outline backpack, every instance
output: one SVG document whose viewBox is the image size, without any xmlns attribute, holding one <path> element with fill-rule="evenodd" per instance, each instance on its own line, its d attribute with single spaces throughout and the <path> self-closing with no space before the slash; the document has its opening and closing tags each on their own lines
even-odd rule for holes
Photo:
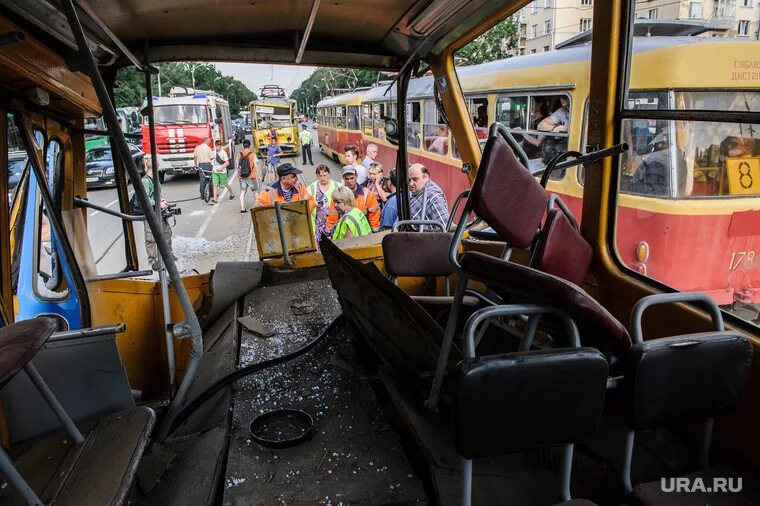
<svg viewBox="0 0 760 506">
<path fill-rule="evenodd" d="M 137 197 L 137 193 L 135 191 L 131 197 L 129 201 L 129 207 L 131 215 L 139 216 L 143 216 L 144 214 L 143 210 Z"/>
<path fill-rule="evenodd" d="M 251 173 L 250 157 L 250 153 L 247 155 L 241 155 L 239 165 L 239 176 L 243 178 L 248 178 Z"/>
</svg>

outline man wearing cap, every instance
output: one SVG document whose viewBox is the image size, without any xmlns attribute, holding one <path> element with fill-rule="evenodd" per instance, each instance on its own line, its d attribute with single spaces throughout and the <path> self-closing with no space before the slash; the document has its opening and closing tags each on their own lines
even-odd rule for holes
<svg viewBox="0 0 760 506">
<path fill-rule="evenodd" d="M 309 211 L 313 210 L 316 205 L 313 196 L 311 196 L 306 186 L 298 181 L 298 175 L 303 172 L 290 163 L 283 163 L 277 167 L 278 181 L 266 190 L 258 193 L 253 207 L 273 206 L 277 202 L 284 203 L 305 200 L 309 201 Z"/>
<path fill-rule="evenodd" d="M 381 209 L 376 197 L 373 192 L 369 191 L 358 183 L 357 170 L 352 167 L 348 166 L 344 168 L 342 173 L 344 185 L 354 192 L 356 203 L 355 207 L 361 211 L 367 219 L 373 232 L 379 232 L 381 229 Z M 326 231 L 332 231 L 337 223 L 340 217 L 332 202 L 326 223 Z"/>
</svg>

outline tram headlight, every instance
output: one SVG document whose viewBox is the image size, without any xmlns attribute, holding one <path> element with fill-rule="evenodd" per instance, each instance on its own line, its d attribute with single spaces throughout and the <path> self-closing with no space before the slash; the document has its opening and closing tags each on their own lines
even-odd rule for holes
<svg viewBox="0 0 760 506">
<path fill-rule="evenodd" d="M 292 140 L 292 138 L 291 137 L 287 137 L 287 142 L 291 142 Z"/>
<path fill-rule="evenodd" d="M 636 248 L 636 258 L 639 262 L 644 263 L 648 261 L 650 253 L 649 247 L 648 243 L 644 241 L 640 241 Z"/>
</svg>

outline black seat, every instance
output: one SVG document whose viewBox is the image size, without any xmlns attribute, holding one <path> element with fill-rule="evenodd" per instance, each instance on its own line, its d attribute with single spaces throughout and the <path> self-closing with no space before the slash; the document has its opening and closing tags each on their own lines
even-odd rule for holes
<svg viewBox="0 0 760 506">
<path fill-rule="evenodd" d="M 599 351 L 589 348 L 530 351 L 475 358 L 470 355 L 475 346 L 468 346 L 468 358 L 460 364 L 454 388 L 452 411 L 455 445 L 462 458 L 462 505 L 469 505 L 472 491 L 472 459 L 504 455 L 541 447 L 563 445 L 565 453 L 561 467 L 561 496 L 564 501 L 570 501 L 570 484 L 573 444 L 586 438 L 596 431 L 603 411 L 609 364 Z M 589 501 L 577 500 L 573 504 L 594 504 Z"/>
<path fill-rule="evenodd" d="M 690 294 L 690 300 L 708 305 L 713 316 L 715 331 L 643 341 L 641 330 L 641 316 L 645 308 L 652 305 L 676 301 L 689 294 L 663 294 L 646 297 L 637 303 L 632 314 L 632 331 L 636 342 L 630 351 L 625 366 L 626 423 L 628 427 L 623 477 L 626 490 L 630 493 L 632 503 L 645 505 L 760 504 L 760 494 L 752 476 L 741 470 L 709 466 L 709 450 L 713 419 L 733 409 L 740 403 L 745 386 L 749 377 L 752 357 L 752 346 L 747 338 L 735 332 L 724 332 L 720 312 L 712 299 L 700 294 Z M 672 425 L 705 420 L 705 428 L 700 450 L 700 469 L 681 478 L 688 478 L 689 492 L 672 490 L 668 480 L 632 485 L 630 474 L 635 433 Z M 725 485 L 734 485 L 742 477 L 742 490 L 737 492 L 693 491 L 697 477 L 706 487 L 714 488 L 714 478 L 733 479 Z"/>
</svg>

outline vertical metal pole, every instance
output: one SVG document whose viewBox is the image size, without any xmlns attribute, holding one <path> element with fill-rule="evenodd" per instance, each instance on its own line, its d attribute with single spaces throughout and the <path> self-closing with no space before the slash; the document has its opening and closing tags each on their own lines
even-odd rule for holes
<svg viewBox="0 0 760 506">
<path fill-rule="evenodd" d="M 471 506 L 472 499 L 473 463 L 472 459 L 466 459 L 462 458 L 461 461 L 462 465 L 461 472 L 461 500 L 460 504 L 463 506 Z"/>
<path fill-rule="evenodd" d="M 417 66 L 414 62 L 407 66 L 399 77 L 396 84 L 397 94 L 397 102 L 398 134 L 399 142 L 398 146 L 396 167 L 397 175 L 397 190 L 396 194 L 399 218 L 399 220 L 407 220 L 411 218 L 410 211 L 408 181 L 407 140 L 406 117 L 406 98 L 408 87 L 411 77 L 412 69 Z"/>
<path fill-rule="evenodd" d="M 63 424 L 65 429 L 77 444 L 84 442 L 84 438 L 74 423 L 71 419 L 39 373 L 30 361 L 23 367 L 32 382 Z"/>
<path fill-rule="evenodd" d="M 130 152 L 123 132 L 117 118 L 115 110 L 109 99 L 108 92 L 93 56 L 90 51 L 74 5 L 73 0 L 61 0 L 61 4 L 65 12 L 78 49 L 78 56 L 83 69 L 91 79 L 104 113 L 108 129 L 113 133 L 119 153 L 125 164 L 141 207 L 146 210 L 146 220 L 156 240 L 157 246 L 176 291 L 187 321 L 192 339 L 192 346 L 188 368 L 175 398 L 170 407 L 162 425 L 159 429 L 157 439 L 162 442 L 167 437 L 169 429 L 182 406 L 188 391 L 198 373 L 203 352 L 202 331 L 192 303 L 171 255 L 168 245 L 162 234 L 161 226 L 155 213 L 148 211 L 150 204 L 142 184 L 136 184 L 140 179 L 138 171 Z"/>
<path fill-rule="evenodd" d="M 164 328 L 166 347 L 168 372 L 169 376 L 169 398 L 173 399 L 175 390 L 176 376 L 176 370 L 174 346 L 174 339 L 170 326 L 172 322 L 168 281 L 164 261 L 159 257 L 159 274 L 164 322 Z M 161 217 L 161 186 L 156 145 L 155 124 L 152 90 L 152 77 L 150 71 L 145 71 L 145 79 L 149 132 L 151 164 L 153 168 L 153 177 L 155 208 L 156 217 Z M 148 49 L 148 44 L 146 40 L 145 45 L 145 63 L 149 68 Z M 161 218 L 162 228 L 170 225 L 162 218 Z"/>
<path fill-rule="evenodd" d="M 44 506 L 44 504 L 14 467 L 13 463 L 1 447 L 0 448 L 0 469 L 14 488 L 19 492 L 28 505 L 40 506 Z"/>
<path fill-rule="evenodd" d="M 277 224 L 284 260 L 286 266 L 290 267 L 292 264 L 287 245 L 287 241 L 285 235 L 283 218 L 282 217 L 281 205 L 279 201 L 274 203 Z"/>
</svg>

